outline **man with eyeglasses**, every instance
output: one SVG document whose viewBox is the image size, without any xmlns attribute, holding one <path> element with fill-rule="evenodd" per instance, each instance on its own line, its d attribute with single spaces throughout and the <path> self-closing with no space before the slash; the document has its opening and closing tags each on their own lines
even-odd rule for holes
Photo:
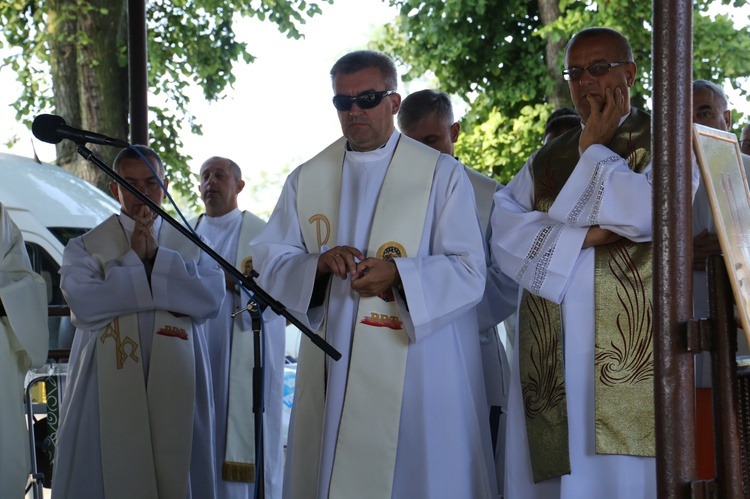
<svg viewBox="0 0 750 499">
<path fill-rule="evenodd" d="M 290 174 L 267 226 L 251 245 L 260 264 L 260 283 L 304 323 L 317 331 L 343 355 L 337 362 L 330 359 L 304 338 L 301 344 L 285 474 L 284 496 L 357 498 L 436 497 L 497 498 L 497 494 L 475 310 L 485 288 L 485 259 L 481 232 L 470 183 L 459 161 L 396 132 L 393 119 L 400 106 L 395 65 L 386 55 L 372 51 L 355 51 L 340 58 L 331 69 L 335 105 L 344 136 Z"/>
<path fill-rule="evenodd" d="M 652 209 L 650 116 L 630 105 L 629 92 L 638 71 L 627 38 L 612 28 L 587 28 L 575 35 L 566 47 L 564 78 L 568 81 L 571 97 L 584 125 L 557 138 L 538 150 L 509 184 L 495 195 L 492 249 L 501 268 L 524 288 L 519 307 L 516 359 L 512 364 L 506 454 L 515 458 L 506 460 L 506 498 L 656 498 L 653 381 L 651 267 Z"/>
<path fill-rule="evenodd" d="M 489 221 L 494 204 L 493 197 L 495 192 L 504 186 L 489 177 L 465 166 L 466 172 L 472 185 L 485 241 L 487 273 L 485 293 L 477 309 L 480 342 L 487 400 L 490 416 L 490 425 L 499 489 L 502 491 L 505 461 L 505 416 L 507 408 L 509 365 L 505 347 L 499 337 L 497 326 L 515 312 L 518 293 L 518 285 L 502 272 L 496 262 L 492 262 L 489 244 L 491 233 Z M 454 121 L 453 107 L 449 96 L 444 92 L 427 89 L 412 93 L 404 98 L 398 113 L 398 124 L 403 134 L 450 156 L 454 156 L 454 145 L 458 139 L 460 124 Z M 514 334 L 506 329 L 510 337 Z"/>
</svg>

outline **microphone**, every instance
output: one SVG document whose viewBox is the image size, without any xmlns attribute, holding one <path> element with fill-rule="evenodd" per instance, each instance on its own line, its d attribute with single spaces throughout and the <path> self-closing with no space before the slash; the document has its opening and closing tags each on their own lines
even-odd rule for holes
<svg viewBox="0 0 750 499">
<path fill-rule="evenodd" d="M 69 139 L 80 145 L 88 143 L 125 148 L 131 146 L 128 142 L 108 137 L 104 135 L 75 128 L 67 125 L 64 119 L 60 116 L 48 114 L 40 114 L 34 120 L 32 126 L 32 132 L 35 137 L 40 140 L 47 143 L 56 144 L 60 142 L 64 139 Z"/>
</svg>

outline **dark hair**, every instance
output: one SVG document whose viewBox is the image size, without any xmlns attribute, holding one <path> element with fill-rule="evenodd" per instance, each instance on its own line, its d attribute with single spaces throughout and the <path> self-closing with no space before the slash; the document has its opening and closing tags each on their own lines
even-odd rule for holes
<svg viewBox="0 0 750 499">
<path fill-rule="evenodd" d="M 728 108 L 728 102 L 725 94 L 722 88 L 713 82 L 703 79 L 693 80 L 692 87 L 693 94 L 694 93 L 699 90 L 708 90 L 714 93 L 718 99 L 722 107 L 719 111 L 722 112 L 726 111 Z"/>
<path fill-rule="evenodd" d="M 625 36 L 618 31 L 611 28 L 601 27 L 592 27 L 584 29 L 573 36 L 566 46 L 565 53 L 566 57 L 573 44 L 579 41 L 597 37 L 607 37 L 614 41 L 621 52 L 618 54 L 618 58 L 622 61 L 634 62 L 632 49 L 628 40 Z"/>
<path fill-rule="evenodd" d="M 120 165 L 123 160 L 128 159 L 135 159 L 142 160 L 141 154 L 148 159 L 149 158 L 155 158 L 157 163 L 156 167 L 163 177 L 165 174 L 163 163 L 159 155 L 152 149 L 144 145 L 132 145 L 128 148 L 125 148 L 118 153 L 113 162 L 113 169 L 116 173 L 121 174 L 121 169 Z"/>
<path fill-rule="evenodd" d="M 402 132 L 408 132 L 421 120 L 425 117 L 430 115 L 435 114 L 439 117 L 448 117 L 451 122 L 453 121 L 453 112 L 452 105 L 449 95 L 443 92 L 427 89 L 410 94 L 402 100 L 398 114 L 398 121 L 399 127 Z"/>
<path fill-rule="evenodd" d="M 545 139 L 551 134 L 550 140 L 568 131 L 576 128 L 580 128 L 581 123 L 581 119 L 579 115 L 564 114 L 548 121 L 544 132 L 543 139 Z"/>
<path fill-rule="evenodd" d="M 242 173 L 240 168 L 238 164 L 231 159 L 219 156 L 212 156 L 203 162 L 202 166 L 210 162 L 216 161 L 220 161 L 227 162 L 227 165 L 237 181 L 242 179 Z"/>
<path fill-rule="evenodd" d="M 338 59 L 331 69 L 330 74 L 332 82 L 338 74 L 344 74 L 349 75 L 368 68 L 376 68 L 380 70 L 384 82 L 386 86 L 386 90 L 397 90 L 398 78 L 396 67 L 391 58 L 380 52 L 369 50 L 359 50 L 347 54 Z"/>
<path fill-rule="evenodd" d="M 550 123 L 557 118 L 565 116 L 572 116 L 580 120 L 580 117 L 577 111 L 574 108 L 564 107 L 555 110 L 551 113 L 546 122 L 547 127 Z"/>
</svg>

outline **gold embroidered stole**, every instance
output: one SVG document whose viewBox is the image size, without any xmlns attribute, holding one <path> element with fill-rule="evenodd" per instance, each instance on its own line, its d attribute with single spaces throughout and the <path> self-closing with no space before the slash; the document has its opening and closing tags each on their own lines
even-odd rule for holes
<svg viewBox="0 0 750 499">
<path fill-rule="evenodd" d="M 651 243 L 636 243 L 623 239 L 613 244 L 596 247 L 595 254 L 595 413 L 596 453 L 653 456 L 655 452 L 654 434 L 652 328 Z M 564 357 L 564 333 L 560 306 L 524 290 L 519 311 L 519 364 L 530 454 L 535 482 L 570 473 Z M 547 212 L 579 161 L 578 146 L 581 130 L 577 129 L 563 135 L 538 152 L 532 165 L 536 210 Z M 619 128 L 608 147 L 625 160 L 633 171 L 641 172 L 650 162 L 650 117 L 632 107 L 631 113 Z M 597 184 L 595 174 L 580 201 L 581 207 L 601 193 L 602 185 Z"/>
<path fill-rule="evenodd" d="M 333 465 L 329 498 L 390 498 L 394 474 L 405 372 L 409 341 L 391 291 L 375 297 L 360 297 L 352 343 L 351 361 Z M 434 171 L 439 153 L 402 135 L 390 163 L 377 204 L 366 255 L 383 259 L 416 256 L 420 244 Z M 298 185 L 298 206 L 304 239 L 310 251 L 326 243 L 319 229 L 321 221 L 328 227 L 327 241 L 336 241 L 339 201 L 339 196 L 318 196 L 323 187 L 339 186 L 331 192 L 340 192 L 344 142 L 339 141 L 328 151 L 328 162 L 323 161 L 326 153 L 312 160 L 301 173 Z M 324 400 L 324 359 L 320 353 L 317 357 L 317 372 L 309 374 L 317 379 L 317 394 L 302 396 L 319 406 L 303 408 L 301 399 L 296 409 L 298 415 L 304 410 L 318 412 L 314 418 L 316 431 L 322 431 Z M 322 435 L 305 436 L 310 440 L 307 448 L 312 458 L 298 463 L 316 475 L 304 481 L 311 489 L 294 488 L 300 495 L 315 494 Z M 403 213 L 410 213 L 409 222 L 404 224 Z M 300 367 L 308 360 L 301 353 Z M 301 422 L 296 418 L 295 427 Z"/>
<path fill-rule="evenodd" d="M 154 330 L 148 380 L 144 379 L 141 357 L 138 315 L 134 313 L 117 317 L 100 331 L 96 344 L 102 462 L 105 493 L 108 498 L 169 498 L 182 499 L 187 496 L 189 487 L 189 471 L 192 442 L 195 387 L 195 366 L 192 321 L 191 317 L 177 317 L 165 311 L 155 311 Z M 131 247 L 117 217 L 113 216 L 84 236 L 85 249 L 100 263 L 103 272 L 107 262 L 123 256 Z M 172 227 L 163 226 L 159 238 L 161 246 L 182 250 L 183 255 L 197 260 L 200 251 Z"/>
</svg>

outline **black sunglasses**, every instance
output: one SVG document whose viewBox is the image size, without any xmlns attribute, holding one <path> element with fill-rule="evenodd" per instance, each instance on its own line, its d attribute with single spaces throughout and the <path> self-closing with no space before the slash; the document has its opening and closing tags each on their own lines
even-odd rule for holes
<svg viewBox="0 0 750 499">
<path fill-rule="evenodd" d="M 360 109 L 370 109 L 379 105 L 384 97 L 395 92 L 395 90 L 387 90 L 385 91 L 377 91 L 367 92 L 354 97 L 339 95 L 335 95 L 333 98 L 334 107 L 339 111 L 349 111 L 355 102 Z"/>
</svg>

